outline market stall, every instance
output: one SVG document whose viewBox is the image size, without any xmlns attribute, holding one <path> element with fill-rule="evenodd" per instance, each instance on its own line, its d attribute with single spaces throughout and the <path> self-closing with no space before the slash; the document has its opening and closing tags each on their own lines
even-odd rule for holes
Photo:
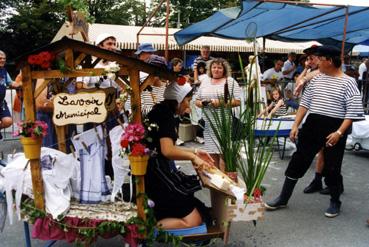
<svg viewBox="0 0 369 247">
<path fill-rule="evenodd" d="M 79 135 L 71 136 L 67 135 L 67 125 L 92 123 L 98 124 L 105 122 L 115 105 L 115 92 L 107 88 L 99 88 L 77 91 L 73 94 L 66 93 L 66 88 L 70 83 L 76 82 L 74 78 L 104 76 L 111 72 L 94 66 L 101 60 L 114 61 L 119 65 L 115 80 L 116 84 L 123 88 L 127 85 L 132 89 L 130 93 L 131 99 L 132 121 L 136 123 L 141 122 L 141 107 L 140 94 L 146 86 L 150 85 L 153 77 L 158 77 L 171 81 L 176 81 L 175 75 L 165 70 L 122 55 L 116 52 L 105 50 L 92 45 L 66 38 L 19 57 L 18 64 L 22 71 L 24 92 L 25 121 L 36 122 L 35 99 L 51 84 L 58 85 L 54 105 L 53 123 L 57 134 L 57 141 L 60 152 L 53 149 L 41 149 L 39 145 L 33 153 L 27 153 L 24 138 L 21 139 L 26 153 L 17 156 L 18 170 L 6 167 L 8 174 L 15 174 L 21 170 L 24 177 L 31 176 L 30 182 L 31 200 L 23 201 L 21 213 L 24 219 L 34 223 L 32 237 L 47 240 L 53 240 L 47 244 L 53 244 L 56 240 L 81 241 L 89 244 L 99 236 L 106 237 L 111 237 L 115 235 L 122 235 L 125 241 L 133 246 L 140 240 L 159 235 L 151 230 L 156 227 L 153 223 L 147 199 L 144 195 L 145 189 L 144 173 L 136 176 L 136 206 L 119 202 L 114 202 L 108 205 L 90 204 L 93 200 L 88 196 L 86 205 L 81 198 L 79 204 L 65 199 L 64 216 L 60 218 L 59 212 L 50 213 L 51 205 L 45 200 L 49 196 L 50 202 L 50 192 L 45 183 L 49 183 L 45 176 L 58 181 L 60 172 L 54 171 L 55 164 L 62 163 L 61 170 L 70 174 L 64 177 L 72 179 L 74 175 L 70 172 L 77 161 L 74 153 L 80 154 L 78 163 L 84 156 L 93 152 L 87 138 L 94 137 L 99 143 L 107 136 L 100 124 L 85 132 L 86 140 Z M 260 200 L 257 208 L 244 211 L 244 196 L 245 191 L 242 186 L 231 181 L 225 174 L 214 168 L 210 170 L 202 171 L 198 174 L 202 179 L 203 185 L 211 189 L 212 215 L 215 224 L 204 233 L 182 236 L 186 240 L 201 240 L 221 237 L 227 243 L 229 236 L 229 226 L 232 219 L 244 220 L 247 214 L 247 221 L 261 219 L 263 208 Z M 47 55 L 47 60 L 59 60 L 44 66 L 39 66 L 34 60 L 36 56 Z M 68 147 L 66 143 L 71 140 L 77 152 L 66 154 Z M 139 78 L 140 71 L 150 74 L 145 81 L 140 83 Z M 27 222 L 25 224 L 26 244 L 30 247 L 30 239 Z M 36 79 L 45 79 L 39 87 L 35 87 Z M 45 173 L 45 162 L 48 169 L 51 174 Z M 64 179 L 63 185 L 69 184 L 69 179 Z M 235 204 L 236 197 L 242 204 Z M 143 231 L 139 231 L 139 227 L 145 227 Z M 234 205 L 233 208 L 226 205 Z M 173 240 L 178 241 L 178 237 Z"/>
</svg>

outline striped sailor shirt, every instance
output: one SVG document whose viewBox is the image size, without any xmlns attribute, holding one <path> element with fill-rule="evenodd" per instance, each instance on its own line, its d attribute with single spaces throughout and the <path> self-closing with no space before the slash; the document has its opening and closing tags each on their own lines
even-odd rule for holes
<svg viewBox="0 0 369 247">
<path fill-rule="evenodd" d="M 306 88 L 301 100 L 300 105 L 301 106 L 308 109 L 310 113 L 322 115 L 335 118 L 344 119 L 360 120 L 364 119 L 363 106 L 361 100 L 361 96 L 354 78 L 345 75 L 341 77 L 334 77 L 323 74 L 320 74 L 312 79 Z"/>
</svg>

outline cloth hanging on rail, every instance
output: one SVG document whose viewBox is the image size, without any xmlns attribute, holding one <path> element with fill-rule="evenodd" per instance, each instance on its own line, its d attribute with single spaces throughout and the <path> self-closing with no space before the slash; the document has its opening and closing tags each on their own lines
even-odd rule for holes
<svg viewBox="0 0 369 247">
<path fill-rule="evenodd" d="M 80 203 L 92 204 L 101 202 L 102 201 L 106 201 L 110 199 L 110 192 L 105 175 L 105 158 L 107 149 L 103 130 L 100 124 L 97 128 L 93 128 L 73 137 L 72 142 L 80 160 L 81 183 L 80 194 Z"/>
<path fill-rule="evenodd" d="M 112 163 L 114 174 L 114 179 L 112 192 L 111 196 L 111 200 L 113 203 L 118 192 L 120 192 L 123 197 L 122 186 L 127 176 L 129 176 L 130 180 L 130 196 L 132 196 L 133 187 L 132 182 L 132 177 L 130 173 L 129 161 L 127 156 L 123 157 L 120 156 L 121 145 L 120 144 L 121 137 L 124 131 L 120 125 L 112 129 L 109 133 L 111 143 L 112 153 Z"/>
</svg>

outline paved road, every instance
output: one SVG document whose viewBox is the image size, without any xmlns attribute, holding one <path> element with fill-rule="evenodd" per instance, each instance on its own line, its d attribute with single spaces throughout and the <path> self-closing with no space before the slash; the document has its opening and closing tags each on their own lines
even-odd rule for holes
<svg viewBox="0 0 369 247">
<path fill-rule="evenodd" d="M 338 246 L 351 247 L 362 247 L 369 246 L 369 227 L 365 224 L 369 214 L 369 152 L 365 151 L 355 152 L 347 151 L 344 158 L 343 171 L 345 191 L 342 197 L 342 214 L 336 218 L 330 220 L 324 216 L 324 211 L 328 207 L 329 197 L 318 194 L 311 194 L 307 195 L 302 193 L 303 189 L 310 181 L 314 173 L 313 167 L 309 170 L 305 177 L 298 182 L 288 208 L 273 212 L 266 212 L 264 220 L 258 222 L 255 228 L 252 223 L 232 223 L 230 242 L 227 246 L 232 246 L 283 247 L 306 247 L 317 246 L 334 247 Z M 279 193 L 283 179 L 283 173 L 288 163 L 289 157 L 281 161 L 276 153 L 264 181 L 267 191 L 264 199 L 269 200 Z M 13 247 L 24 246 L 24 237 L 22 223 L 17 223 L 11 226 L 7 225 L 5 231 L 0 234 L 0 247 Z M 93 246 L 107 246 L 111 247 L 122 246 L 121 238 L 107 240 L 100 240 Z M 45 242 L 32 239 L 33 246 L 43 246 Z M 207 196 L 206 189 L 198 195 L 207 202 Z M 63 242 L 58 242 L 53 246 L 74 246 Z M 211 246 L 223 246 L 222 241 L 214 241 Z M 8 145 L 10 150 L 14 149 Z"/>
</svg>

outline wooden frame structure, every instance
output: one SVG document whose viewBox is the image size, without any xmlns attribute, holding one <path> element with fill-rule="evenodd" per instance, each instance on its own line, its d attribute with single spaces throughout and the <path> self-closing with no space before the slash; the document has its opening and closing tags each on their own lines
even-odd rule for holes
<svg viewBox="0 0 369 247">
<path fill-rule="evenodd" d="M 96 46 L 64 37 L 61 40 L 24 55 L 18 58 L 18 64 L 22 71 L 24 95 L 25 119 L 33 121 L 36 120 L 35 100 L 46 87 L 51 79 L 58 78 L 71 78 L 91 76 L 100 76 L 105 74 L 104 69 L 98 68 L 94 68 L 97 63 L 102 60 L 114 61 L 121 67 L 116 82 L 119 86 L 124 86 L 121 80 L 129 83 L 132 90 L 132 110 L 134 122 L 141 122 L 141 107 L 140 94 L 147 86 L 151 84 L 152 79 L 157 76 L 163 79 L 174 80 L 176 76 L 165 70 L 133 58 L 126 57 L 118 53 L 102 49 Z M 64 72 L 57 70 L 34 70 L 27 61 L 28 55 L 37 53 L 42 51 L 46 51 L 51 52 L 59 57 L 64 58 L 68 71 Z M 44 210 L 45 206 L 44 199 L 44 194 L 40 164 L 40 159 L 30 160 L 35 206 L 39 209 Z M 55 125 L 60 151 L 66 152 L 66 131 L 65 126 L 58 127 Z M 143 197 L 137 197 L 138 216 L 144 219 Z M 136 186 L 137 193 L 144 193 L 144 177 L 138 179 Z M 139 75 L 140 71 L 150 74 L 140 86 Z M 45 79 L 44 83 L 35 90 L 35 79 Z"/>
<path fill-rule="evenodd" d="M 33 121 L 36 120 L 35 100 L 48 85 L 51 79 L 62 78 L 72 78 L 104 75 L 104 69 L 98 68 L 94 68 L 97 63 L 102 60 L 115 61 L 120 67 L 116 81 L 117 84 L 124 87 L 123 81 L 129 84 L 132 89 L 131 102 L 133 117 L 133 122 L 141 122 L 141 108 L 140 93 L 149 85 L 151 85 L 155 77 L 172 81 L 176 81 L 176 76 L 172 73 L 152 65 L 148 64 L 136 59 L 124 56 L 116 52 L 105 50 L 89 44 L 64 37 L 63 39 L 17 58 L 17 63 L 21 70 L 23 79 L 25 119 Z M 201 240 L 222 237 L 224 242 L 228 242 L 230 221 L 227 225 L 227 212 L 226 201 L 233 196 L 215 188 L 203 178 L 203 184 L 210 189 L 213 209 L 213 216 L 217 223 L 215 227 L 208 229 L 208 233 L 188 236 L 184 237 L 185 240 Z M 42 51 L 48 51 L 65 60 L 65 63 L 68 67 L 68 71 L 63 72 L 59 70 L 35 70 L 27 61 L 29 55 L 38 53 Z M 30 161 L 35 207 L 41 210 L 45 210 L 44 194 L 40 162 L 39 158 Z M 66 126 L 55 126 L 60 151 L 66 152 Z M 144 193 L 145 189 L 144 176 L 139 176 L 136 183 L 136 194 Z M 143 203 L 143 197 L 137 197 L 137 204 L 138 216 L 145 220 L 145 216 Z M 140 71 L 150 74 L 142 84 L 139 80 L 139 73 Z M 45 81 L 35 90 L 36 79 L 44 79 Z"/>
</svg>

